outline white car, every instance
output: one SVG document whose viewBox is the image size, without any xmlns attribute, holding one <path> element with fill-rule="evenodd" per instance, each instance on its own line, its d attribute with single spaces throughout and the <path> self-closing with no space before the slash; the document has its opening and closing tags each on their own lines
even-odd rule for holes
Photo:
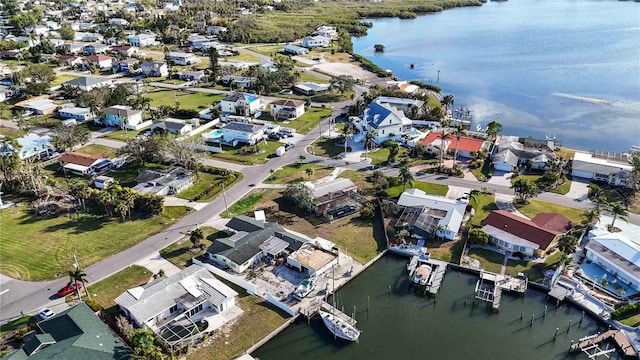
<svg viewBox="0 0 640 360">
<path fill-rule="evenodd" d="M 39 317 L 43 320 L 45 320 L 54 316 L 56 314 L 51 309 L 47 308 L 42 308 L 38 313 L 38 317 Z"/>
</svg>

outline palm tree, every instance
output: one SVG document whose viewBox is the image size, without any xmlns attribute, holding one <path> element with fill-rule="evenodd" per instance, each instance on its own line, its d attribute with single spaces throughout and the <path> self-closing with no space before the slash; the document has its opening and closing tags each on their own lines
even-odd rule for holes
<svg viewBox="0 0 640 360">
<path fill-rule="evenodd" d="M 342 130 L 344 139 L 344 152 L 346 157 L 347 152 L 348 140 L 350 138 L 354 131 L 352 124 L 349 123 L 345 123 Z"/>
<path fill-rule="evenodd" d="M 365 158 L 368 158 L 368 152 L 370 147 L 374 147 L 376 143 L 375 144 L 375 140 L 376 130 L 372 129 L 366 132 L 365 133 L 364 140 L 365 154 Z"/>
<path fill-rule="evenodd" d="M 597 209 L 589 209 L 591 210 L 586 210 L 583 214 L 583 218 L 581 222 L 581 224 L 585 227 L 585 231 L 588 233 L 593 227 L 594 223 L 598 220 L 599 216 L 599 213 L 595 210 Z"/>
<path fill-rule="evenodd" d="M 82 269 L 78 268 L 75 268 L 77 269 L 68 272 L 69 280 L 67 286 L 69 286 L 73 284 L 81 283 L 85 289 L 86 295 L 89 296 L 88 290 L 87 290 L 85 285 L 87 282 L 86 277 L 86 273 L 84 273 Z M 76 286 L 76 293 L 78 297 L 78 298 L 81 302 L 80 290 L 79 287 Z"/>
<path fill-rule="evenodd" d="M 441 105 L 444 106 L 445 110 L 445 117 L 447 117 L 448 116 L 450 107 L 452 107 L 454 103 L 454 96 L 450 94 L 446 94 L 448 95 L 444 95 L 443 99 L 441 101 Z"/>
<path fill-rule="evenodd" d="M 453 134 L 456 138 L 456 143 L 454 155 L 454 161 L 453 163 L 455 167 L 455 165 L 458 155 L 458 148 L 460 140 L 460 139 L 465 133 L 462 124 L 459 124 L 455 129 L 453 133 Z"/>
<path fill-rule="evenodd" d="M 620 203 L 614 203 L 607 206 L 609 207 L 609 211 L 612 213 L 613 217 L 611 225 L 611 228 L 613 228 L 616 220 L 619 219 L 624 220 L 622 221 L 628 222 L 626 218 L 624 217 L 628 216 L 628 212 L 626 206 L 625 206 Z"/>
<path fill-rule="evenodd" d="M 398 176 L 402 184 L 403 188 L 403 192 L 404 192 L 406 185 L 407 184 L 408 184 L 412 185 L 414 180 L 414 176 L 406 166 L 402 166 L 399 170 L 399 176 Z"/>
<path fill-rule="evenodd" d="M 563 259 L 567 257 L 570 254 L 574 253 L 578 244 L 578 239 L 574 236 L 570 234 L 566 234 L 562 236 L 561 236 L 558 241 L 558 248 L 563 254 Z"/>
<path fill-rule="evenodd" d="M 298 156 L 299 164 L 300 167 L 305 159 L 306 161 L 306 157 L 305 156 L 301 154 L 301 155 Z"/>
<path fill-rule="evenodd" d="M 441 144 L 440 145 L 440 166 L 444 165 L 443 164 L 444 158 L 444 154 L 447 150 L 448 145 L 447 143 L 447 139 L 451 138 L 451 134 L 445 131 L 444 131 L 440 133 Z"/>
<path fill-rule="evenodd" d="M 189 233 L 189 238 L 192 243 L 194 247 L 198 247 L 200 244 L 201 240 L 203 240 L 204 236 L 203 232 L 201 228 L 196 228 Z"/>
<path fill-rule="evenodd" d="M 310 180 L 311 178 L 314 174 L 314 169 L 310 167 L 306 169 L 305 168 L 305 172 L 307 176 L 308 176 Z"/>
</svg>

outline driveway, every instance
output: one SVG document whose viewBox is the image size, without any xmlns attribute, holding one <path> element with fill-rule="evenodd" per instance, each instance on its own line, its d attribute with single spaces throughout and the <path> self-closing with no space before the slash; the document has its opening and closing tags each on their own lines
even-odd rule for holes
<svg viewBox="0 0 640 360">
<path fill-rule="evenodd" d="M 493 176 L 489 179 L 488 184 L 503 186 L 511 187 L 511 180 L 513 173 L 511 172 L 506 172 L 495 170 L 494 171 Z"/>
<path fill-rule="evenodd" d="M 568 193 L 564 195 L 569 198 L 580 202 L 588 200 L 588 192 L 589 188 L 588 187 L 590 183 L 589 181 L 584 179 L 574 178 L 571 183 L 570 189 Z"/>
</svg>

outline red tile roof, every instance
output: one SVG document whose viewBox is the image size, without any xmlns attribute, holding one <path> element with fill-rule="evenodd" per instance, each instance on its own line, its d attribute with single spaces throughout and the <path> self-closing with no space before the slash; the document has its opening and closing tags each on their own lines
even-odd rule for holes
<svg viewBox="0 0 640 360">
<path fill-rule="evenodd" d="M 64 154 L 59 158 L 60 162 L 74 164 L 84 166 L 90 166 L 98 160 L 103 159 L 108 157 L 102 154 L 87 154 L 76 152 L 69 152 Z"/>
<path fill-rule="evenodd" d="M 465 151 L 469 152 L 476 151 L 480 151 L 484 143 L 483 140 L 466 137 L 460 137 L 458 147 L 458 151 Z M 440 140 L 440 133 L 436 132 L 430 132 L 426 138 L 420 140 L 420 143 L 426 145 L 430 144 L 437 140 Z M 458 141 L 456 137 L 453 135 L 446 140 L 450 143 L 448 149 L 453 150 L 456 148 L 456 144 Z"/>
<path fill-rule="evenodd" d="M 87 56 L 86 59 L 91 61 L 94 62 L 98 62 L 106 60 L 112 60 L 112 58 L 108 56 L 104 55 L 90 55 L 92 56 Z"/>
<path fill-rule="evenodd" d="M 563 215 L 558 213 L 552 213 L 544 212 L 537 215 L 531 221 L 540 227 L 555 233 L 558 234 L 563 234 L 570 230 L 573 226 L 573 223 L 567 218 Z"/>
<path fill-rule="evenodd" d="M 552 231 L 541 227 L 531 220 L 522 217 L 503 210 L 495 210 L 497 211 L 492 211 L 486 219 L 482 221 L 482 225 L 489 225 L 506 232 L 539 245 L 541 250 L 546 250 L 558 234 L 558 233 Z"/>
</svg>

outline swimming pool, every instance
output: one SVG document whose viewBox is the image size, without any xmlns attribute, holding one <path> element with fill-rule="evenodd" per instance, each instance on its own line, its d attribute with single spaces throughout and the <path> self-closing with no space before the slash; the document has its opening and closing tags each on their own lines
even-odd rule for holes
<svg viewBox="0 0 640 360">
<path fill-rule="evenodd" d="M 216 129 L 212 131 L 205 136 L 207 138 L 219 138 L 223 136 L 224 135 L 224 131 L 220 129 Z"/>
</svg>

